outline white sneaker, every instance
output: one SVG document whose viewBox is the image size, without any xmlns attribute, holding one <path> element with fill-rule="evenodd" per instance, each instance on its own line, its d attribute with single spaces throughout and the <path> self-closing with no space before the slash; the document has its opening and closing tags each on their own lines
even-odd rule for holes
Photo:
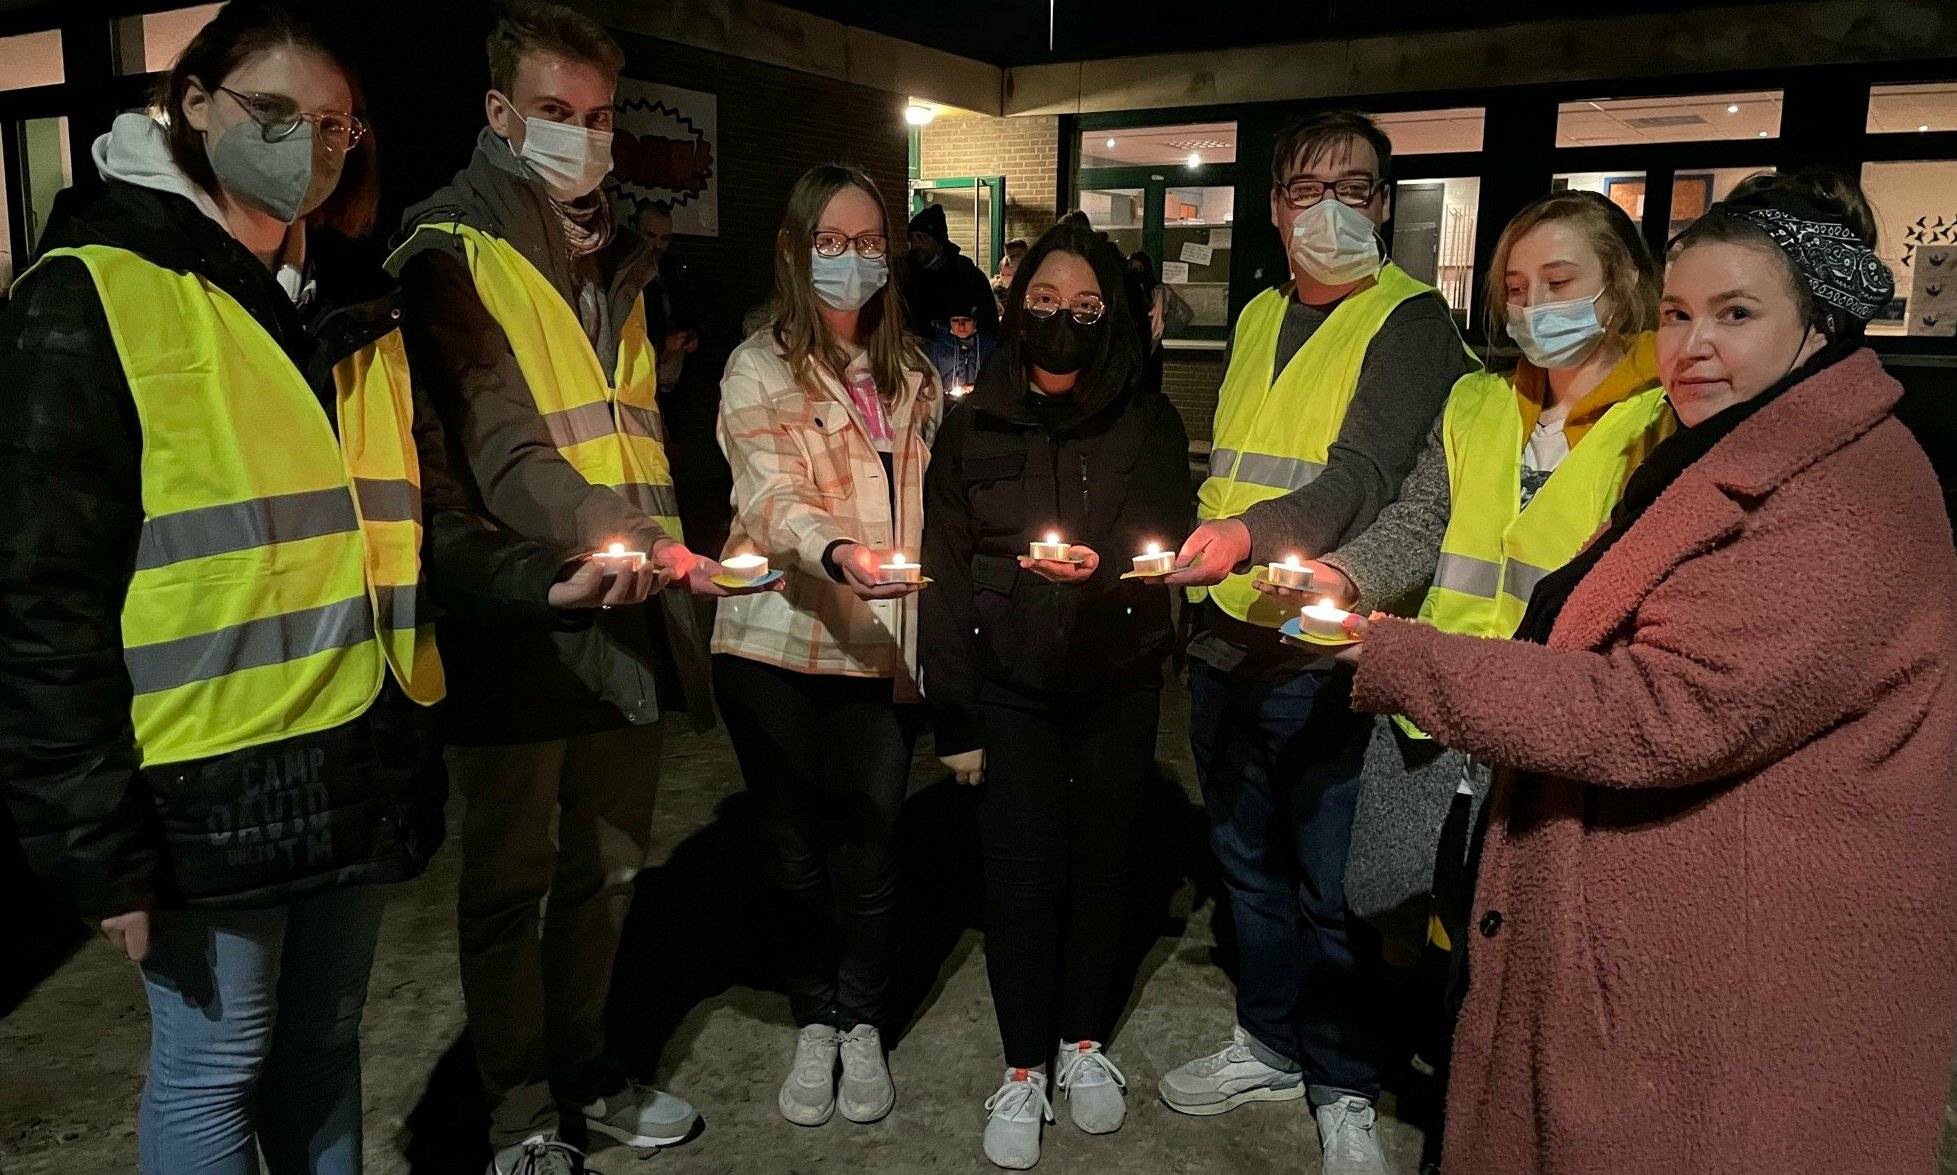
<svg viewBox="0 0 1957 1175">
<path fill-rule="evenodd" d="M 984 1104 L 991 1115 L 984 1130 L 983 1147 L 986 1157 L 998 1167 L 1017 1170 L 1033 1168 L 1040 1158 L 1040 1135 L 1042 1124 L 1055 1120 L 1046 1093 L 1046 1075 L 1030 1069 L 1010 1068 L 1005 1071 L 1004 1083 Z"/>
<path fill-rule="evenodd" d="M 1078 1042 L 1061 1042 L 1057 1065 L 1056 1087 L 1066 1093 L 1070 1115 L 1077 1127 L 1090 1134 L 1107 1134 L 1119 1130 L 1125 1119 L 1125 1076 L 1103 1052 L 1099 1042 L 1082 1040 Z"/>
<path fill-rule="evenodd" d="M 877 1027 L 866 1024 L 856 1024 L 838 1038 L 842 1073 L 838 1099 L 843 1116 L 849 1121 L 861 1124 L 875 1122 L 889 1114 L 894 1106 L 895 1090 Z"/>
<path fill-rule="evenodd" d="M 1322 1175 L 1386 1175 L 1387 1168 L 1376 1134 L 1376 1111 L 1371 1101 L 1355 1096 L 1344 1096 L 1336 1102 L 1317 1108 L 1315 1112 L 1322 1144 Z"/>
<path fill-rule="evenodd" d="M 533 1135 L 522 1142 L 496 1151 L 487 1169 L 486 1175 L 584 1175 L 586 1169 L 582 1152 L 559 1138 L 554 1129 Z"/>
<path fill-rule="evenodd" d="M 1306 1096 L 1302 1073 L 1277 1070 L 1255 1057 L 1248 1034 L 1239 1026 L 1233 1029 L 1233 1041 L 1218 1052 L 1190 1061 L 1164 1075 L 1158 1086 L 1162 1100 L 1171 1108 L 1190 1115 L 1216 1115 L 1253 1101 L 1291 1101 Z"/>
<path fill-rule="evenodd" d="M 813 1127 L 823 1125 L 833 1115 L 836 1105 L 835 1072 L 839 1055 L 840 1036 L 831 1026 L 812 1023 L 799 1031 L 790 1073 L 784 1081 L 778 1093 L 778 1108 L 784 1118 L 798 1125 Z"/>
<path fill-rule="evenodd" d="M 588 1129 L 633 1147 L 654 1148 L 673 1146 L 685 1141 L 699 1120 L 699 1115 L 691 1104 L 676 1096 L 633 1082 L 612 1097 L 596 1099 L 581 1109 Z"/>
</svg>

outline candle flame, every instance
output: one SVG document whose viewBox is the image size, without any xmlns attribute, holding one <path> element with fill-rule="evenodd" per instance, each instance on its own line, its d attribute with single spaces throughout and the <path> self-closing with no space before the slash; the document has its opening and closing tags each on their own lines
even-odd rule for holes
<svg viewBox="0 0 1957 1175">
<path fill-rule="evenodd" d="M 1295 553 L 1287 555 L 1284 562 L 1284 566 L 1288 569 L 1293 570 L 1297 570 L 1301 569 L 1299 558 Z"/>
<path fill-rule="evenodd" d="M 1146 554 L 1152 556 L 1160 554 L 1161 550 L 1158 544 L 1154 542 L 1151 542 L 1147 545 Z"/>
<path fill-rule="evenodd" d="M 895 552 L 893 562 L 897 564 L 903 564 L 906 560 L 904 553 L 900 550 Z"/>
<path fill-rule="evenodd" d="M 1059 542 L 1059 537 L 1057 532 L 1048 532 L 1044 541 L 1049 544 L 1054 544 Z"/>
<path fill-rule="evenodd" d="M 1317 606 L 1321 609 L 1329 611 L 1335 610 L 1333 601 L 1328 597 L 1322 597 L 1318 602 Z"/>
<path fill-rule="evenodd" d="M 609 545 L 608 554 L 616 556 L 625 554 L 625 549 L 623 543 L 615 542 Z"/>
</svg>

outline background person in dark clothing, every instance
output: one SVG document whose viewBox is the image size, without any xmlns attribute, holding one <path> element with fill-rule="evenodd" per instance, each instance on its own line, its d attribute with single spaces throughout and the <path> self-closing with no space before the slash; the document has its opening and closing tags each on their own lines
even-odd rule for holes
<svg viewBox="0 0 1957 1175">
<path fill-rule="evenodd" d="M 967 394 L 976 386 L 981 368 L 993 348 L 993 339 L 978 330 L 979 306 L 955 308 L 949 319 L 929 326 L 924 349 L 933 364 L 948 395 L 955 400 Z"/>
<path fill-rule="evenodd" d="M 1069 1092 L 1072 1119 L 1088 1133 L 1111 1133 L 1123 1122 L 1122 1077 L 1100 1050 L 1112 1026 L 1109 990 L 1122 917 L 1128 856 L 1141 786 L 1153 766 L 1162 663 L 1173 639 L 1167 592 L 1120 577 L 1130 553 L 1186 533 L 1191 517 L 1185 430 L 1172 404 L 1141 386 L 1140 336 L 1126 292 L 1124 260 L 1103 236 L 1063 223 L 1042 236 L 1021 267 L 1008 302 L 1005 337 L 964 408 L 948 416 L 927 474 L 925 561 L 940 582 L 922 598 L 924 688 L 941 715 L 937 751 L 963 782 L 985 782 L 978 819 L 985 853 L 988 969 L 1008 1066 L 984 1136 L 987 1157 L 1009 1169 L 1034 1165 L 1046 1106 L 1046 1066 L 1059 1033 L 1058 1087 Z M 1029 542 L 1063 534 L 1077 563 L 1029 561 Z"/>
<path fill-rule="evenodd" d="M 1157 266 L 1146 251 L 1138 250 L 1127 258 L 1126 269 L 1137 328 L 1141 336 L 1144 359 L 1143 380 L 1151 391 L 1161 392 L 1163 377 L 1163 358 L 1162 341 L 1165 331 L 1167 289 L 1160 280 Z"/>
<path fill-rule="evenodd" d="M 992 336 L 998 328 L 990 282 L 974 263 L 949 238 L 944 207 L 930 204 L 909 221 L 909 249 L 899 261 L 897 276 L 899 291 L 904 301 L 906 321 L 914 332 L 924 334 L 933 323 L 946 321 L 960 308 L 977 307 L 979 333 Z"/>
</svg>

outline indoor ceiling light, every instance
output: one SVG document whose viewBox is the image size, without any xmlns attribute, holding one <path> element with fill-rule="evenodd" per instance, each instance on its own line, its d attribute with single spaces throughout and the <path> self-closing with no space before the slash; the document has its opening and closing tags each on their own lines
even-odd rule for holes
<svg viewBox="0 0 1957 1175">
<path fill-rule="evenodd" d="M 1200 165 L 1202 161 L 1200 153 L 1192 151 L 1187 158 L 1186 162 L 1189 167 L 1195 167 Z"/>
<path fill-rule="evenodd" d="M 1758 138 L 1766 138 L 1770 137 L 1769 132 L 1765 130 L 1760 130 L 1757 135 Z"/>
<path fill-rule="evenodd" d="M 1105 146 L 1110 149 L 1116 148 L 1117 140 L 1110 136 L 1106 141 Z"/>
<path fill-rule="evenodd" d="M 1740 106 L 1737 104 L 1729 104 L 1726 109 L 1728 114 L 1737 114 L 1740 110 Z"/>
<path fill-rule="evenodd" d="M 910 104 L 905 111 L 905 121 L 912 126 L 922 126 L 931 122 L 935 116 L 935 110 L 930 107 L 920 104 Z"/>
<path fill-rule="evenodd" d="M 1926 132 L 1930 129 L 1928 124 L 1921 124 L 1916 128 L 1918 132 Z"/>
</svg>

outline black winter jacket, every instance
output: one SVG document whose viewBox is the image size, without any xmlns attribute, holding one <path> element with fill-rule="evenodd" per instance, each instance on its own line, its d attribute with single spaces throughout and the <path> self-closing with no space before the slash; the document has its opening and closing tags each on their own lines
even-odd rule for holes
<svg viewBox="0 0 1957 1175">
<path fill-rule="evenodd" d="M 977 701 L 1039 710 L 1062 705 L 1078 694 L 1157 680 L 1173 639 L 1168 590 L 1120 577 L 1150 541 L 1172 548 L 1190 530 L 1193 508 L 1185 428 L 1173 404 L 1134 381 L 1097 401 L 1082 401 L 1072 418 L 1049 429 L 1034 412 L 1026 377 L 1009 365 L 1010 351 L 999 351 L 988 361 L 971 396 L 942 423 L 926 478 L 924 559 L 937 583 L 921 595 L 923 687 L 937 717 L 939 755 L 958 753 L 979 746 L 969 707 Z M 1102 559 L 1094 578 L 1080 585 L 1055 585 L 1020 567 L 1016 560 L 1049 531 L 1095 550 Z"/>
<path fill-rule="evenodd" d="M 55 257 L 20 283 L 0 320 L 0 784 L 29 860 L 90 920 L 154 905 L 270 905 L 339 885 L 403 880 L 417 874 L 440 842 L 442 790 L 435 747 L 422 737 L 421 714 L 390 683 L 366 714 L 335 729 L 202 760 L 146 770 L 138 766 L 119 623 L 144 516 L 140 488 L 141 433 L 126 379 L 93 281 L 80 261 Z M 334 276 L 314 248 L 316 291 L 307 311 L 297 310 L 264 265 L 181 195 L 114 181 L 62 193 L 42 243 L 48 247 L 103 243 L 132 250 L 161 266 L 205 278 L 238 300 L 306 373 L 330 421 L 336 416 L 331 367 L 399 323 L 387 300 L 335 307 Z M 424 497 L 424 562 L 431 595 L 438 606 L 506 617 L 551 616 L 545 598 L 563 557 L 493 531 L 474 518 L 442 467 L 443 442 L 423 410 L 416 429 Z"/>
</svg>

